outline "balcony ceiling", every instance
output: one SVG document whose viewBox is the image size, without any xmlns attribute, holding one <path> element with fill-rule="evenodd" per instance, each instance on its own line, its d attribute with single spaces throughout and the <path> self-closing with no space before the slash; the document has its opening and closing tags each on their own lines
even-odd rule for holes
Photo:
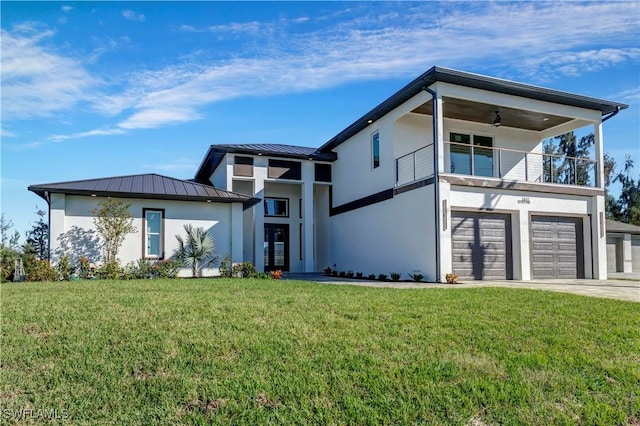
<svg viewBox="0 0 640 426">
<path fill-rule="evenodd" d="M 492 125 L 495 115 L 495 111 L 499 111 L 501 118 L 501 126 L 517 128 L 536 131 L 542 131 L 570 121 L 571 118 L 494 105 L 447 97 L 443 97 L 444 107 L 444 117 L 448 118 L 481 123 Z M 431 101 L 416 108 L 411 112 L 421 114 L 432 115 L 432 110 Z"/>
</svg>

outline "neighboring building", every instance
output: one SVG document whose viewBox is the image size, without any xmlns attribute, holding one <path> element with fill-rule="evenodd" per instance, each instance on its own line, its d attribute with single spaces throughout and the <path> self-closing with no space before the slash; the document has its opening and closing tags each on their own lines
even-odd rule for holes
<svg viewBox="0 0 640 426">
<path fill-rule="evenodd" d="M 640 226 L 610 220 L 606 220 L 607 237 L 606 241 L 607 247 L 607 268 L 610 273 L 620 272 L 627 273 L 633 272 L 640 273 Z"/>
<path fill-rule="evenodd" d="M 232 221 L 221 220 L 216 228 L 234 242 L 229 249 L 235 261 L 253 261 L 259 270 L 280 269 L 295 272 L 314 272 L 326 267 L 371 273 L 422 273 L 428 281 L 443 281 L 446 273 L 453 272 L 466 279 L 606 278 L 607 268 L 604 210 L 603 147 L 602 123 L 627 105 L 434 66 L 323 145 L 320 149 L 270 144 L 238 145 L 211 145 L 194 179 L 203 187 L 234 194 L 233 208 L 220 203 L 219 198 L 201 209 L 233 209 Z M 543 140 L 585 127 L 595 135 L 594 156 L 590 159 L 552 156 L 543 152 Z M 62 228 L 52 219 L 52 240 Z M 242 242 L 241 253 L 237 247 L 238 237 Z"/>
</svg>

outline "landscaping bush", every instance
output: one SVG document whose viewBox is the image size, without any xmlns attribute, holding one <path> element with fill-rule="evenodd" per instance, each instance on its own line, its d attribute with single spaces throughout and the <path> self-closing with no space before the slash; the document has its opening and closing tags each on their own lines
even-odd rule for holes
<svg viewBox="0 0 640 426">
<path fill-rule="evenodd" d="M 393 272 L 391 272 L 390 275 L 392 281 L 399 281 L 401 277 L 401 273 Z"/>
<path fill-rule="evenodd" d="M 117 280 L 123 278 L 125 274 L 123 269 L 120 266 L 117 261 L 110 261 L 96 268 L 96 277 L 99 279 Z"/>
<path fill-rule="evenodd" d="M 383 281 L 387 281 L 387 277 L 388 278 L 386 274 L 378 274 L 378 280 Z"/>
<path fill-rule="evenodd" d="M 360 278 L 359 279 L 363 278 L 363 273 L 361 272 L 357 272 L 356 274 L 356 278 Z"/>
<path fill-rule="evenodd" d="M 351 271 L 347 271 L 346 276 L 348 278 L 353 278 L 354 276 L 354 272 L 350 270 Z"/>
<path fill-rule="evenodd" d="M 32 259 L 25 267 L 25 273 L 27 281 L 59 281 L 59 275 L 57 270 L 53 267 L 50 264 L 47 260 L 36 259 Z"/>
<path fill-rule="evenodd" d="M 325 276 L 331 276 L 332 272 L 332 268 L 328 267 L 323 269 L 323 272 Z"/>
<path fill-rule="evenodd" d="M 79 278 L 84 279 L 91 279 L 95 278 L 95 274 L 96 272 L 94 267 L 90 265 L 90 260 L 85 257 L 80 257 L 79 260 L 78 270 L 79 274 Z"/>
<path fill-rule="evenodd" d="M 230 254 L 227 253 L 223 258 L 220 263 L 219 270 L 220 276 L 229 278 L 234 276 L 233 265 L 232 259 L 230 255 Z"/>
<path fill-rule="evenodd" d="M 409 276 L 413 281 L 420 282 L 422 281 L 424 277 L 422 274 L 417 273 L 415 274 L 409 274 Z"/>
<path fill-rule="evenodd" d="M 68 256 L 64 255 L 66 256 L 61 257 L 56 266 L 58 272 L 61 280 L 70 281 L 72 275 L 74 271 Z"/>
<path fill-rule="evenodd" d="M 375 274 L 369 274 L 368 277 L 369 280 L 375 280 L 376 278 Z"/>
</svg>

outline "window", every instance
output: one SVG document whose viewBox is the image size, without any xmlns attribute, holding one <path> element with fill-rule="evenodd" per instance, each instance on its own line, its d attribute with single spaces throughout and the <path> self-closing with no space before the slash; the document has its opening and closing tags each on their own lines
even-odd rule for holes
<svg viewBox="0 0 640 426">
<path fill-rule="evenodd" d="M 372 134 L 372 161 L 373 167 L 374 169 L 380 166 L 380 145 L 379 132 L 376 131 L 376 132 Z"/>
<path fill-rule="evenodd" d="M 164 210 L 143 209 L 143 248 L 144 246 L 143 255 L 144 258 L 162 258 L 164 247 L 163 241 L 164 221 Z"/>
<path fill-rule="evenodd" d="M 253 157 L 235 156 L 234 159 L 234 176 L 240 176 L 253 177 Z"/>
<path fill-rule="evenodd" d="M 450 149 L 451 173 L 467 175 L 494 177 L 493 141 L 493 137 L 455 133 L 450 133 Z M 473 139 L 473 144 L 470 143 Z"/>
<path fill-rule="evenodd" d="M 296 180 L 301 180 L 301 163 L 291 161 L 270 159 L 268 165 L 268 178 L 276 178 Z"/>
<path fill-rule="evenodd" d="M 289 217 L 288 204 L 289 199 L 281 198 L 264 198 L 264 212 L 265 216 Z"/>
<path fill-rule="evenodd" d="M 323 164 L 315 163 L 315 181 L 320 182 L 332 182 L 332 172 L 330 164 Z"/>
</svg>

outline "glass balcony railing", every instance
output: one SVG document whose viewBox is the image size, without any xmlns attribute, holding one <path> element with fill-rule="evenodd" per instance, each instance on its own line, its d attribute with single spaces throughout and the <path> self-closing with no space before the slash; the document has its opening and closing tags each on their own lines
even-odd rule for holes
<svg viewBox="0 0 640 426">
<path fill-rule="evenodd" d="M 593 187 L 597 187 L 597 161 L 586 158 L 582 158 L 536 153 L 504 148 L 499 148 L 451 142 L 444 142 L 444 150 L 445 168 L 444 173 L 538 183 L 547 183 Z M 433 176 L 433 144 L 427 146 L 396 159 L 396 185 L 399 186 Z"/>
</svg>

